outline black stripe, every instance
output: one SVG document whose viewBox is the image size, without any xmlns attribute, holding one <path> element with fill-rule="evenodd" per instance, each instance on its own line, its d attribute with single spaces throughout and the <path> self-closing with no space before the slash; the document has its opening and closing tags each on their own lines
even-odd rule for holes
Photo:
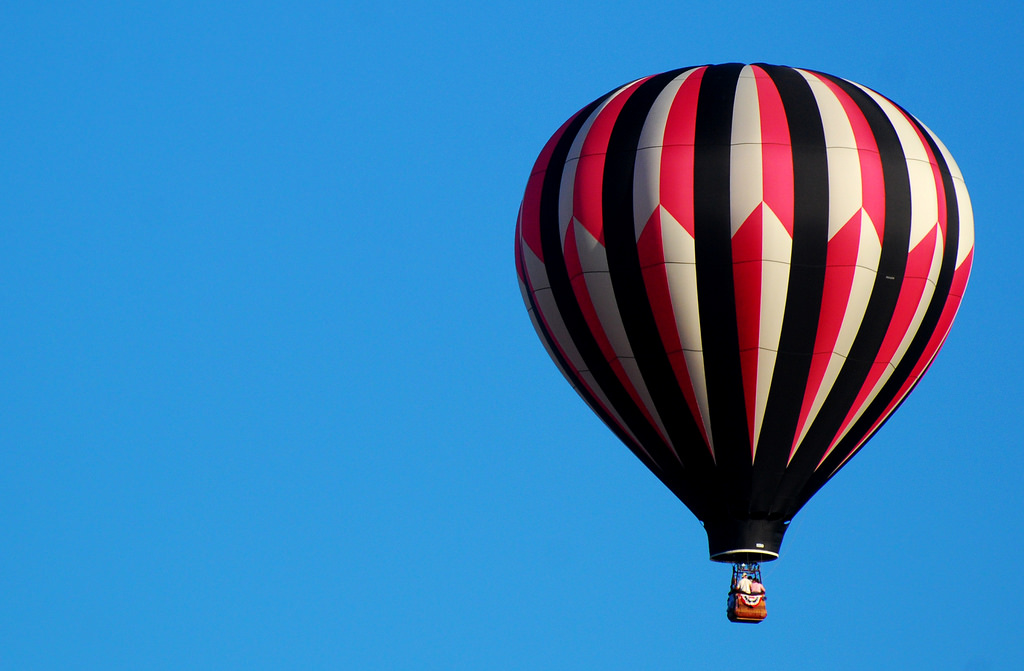
<svg viewBox="0 0 1024 671">
<path fill-rule="evenodd" d="M 815 469 L 841 425 L 865 382 L 878 353 L 893 315 L 902 284 L 908 256 L 911 218 L 910 183 L 906 160 L 899 138 L 893 126 L 878 104 L 860 88 L 838 78 L 818 73 L 832 81 L 850 97 L 865 116 L 879 149 L 885 192 L 884 232 L 878 270 L 865 314 L 847 360 L 842 367 L 835 383 L 787 470 L 777 496 L 776 504 L 783 515 L 790 518 L 814 492 L 818 479 L 814 477 Z"/>
<path fill-rule="evenodd" d="M 659 417 L 682 462 L 685 479 L 677 484 L 709 503 L 718 491 L 711 485 L 714 464 L 675 376 L 650 303 L 637 248 L 633 207 L 636 156 L 641 133 L 652 106 L 665 87 L 686 70 L 678 70 L 658 75 L 643 83 L 625 103 L 617 118 L 609 139 L 602 186 L 603 223 L 609 272 L 618 310 L 637 365 Z"/>
<path fill-rule="evenodd" d="M 604 357 L 588 325 L 576 298 L 564 259 L 559 228 L 559 193 L 566 160 L 574 140 L 585 122 L 609 94 L 585 108 L 569 126 L 554 148 L 548 163 L 541 192 L 539 222 L 544 263 L 558 312 L 587 369 L 593 376 L 597 385 L 651 458 L 647 458 L 640 447 L 616 432 L 625 443 L 675 495 L 695 513 L 703 509 L 703 501 L 681 484 L 686 479 L 680 465 L 655 429 L 650 425 Z M 613 430 L 615 425 L 606 421 Z"/>
<path fill-rule="evenodd" d="M 787 118 L 792 149 L 794 197 L 793 243 L 787 296 L 778 354 L 769 392 L 753 470 L 751 516 L 757 518 L 778 517 L 773 504 L 777 489 L 783 477 L 797 426 L 808 379 L 820 316 L 826 271 L 829 205 L 828 164 L 824 129 L 816 99 L 808 82 L 800 73 L 792 68 L 759 64 L 770 76 L 780 95 Z"/>
<path fill-rule="evenodd" d="M 908 114 L 907 116 L 928 144 L 937 163 L 944 191 L 947 220 L 942 261 L 934 292 L 922 321 L 907 351 L 890 378 L 862 416 L 823 464 L 809 485 L 822 486 L 867 433 L 896 396 L 919 362 L 938 324 L 947 303 L 955 274 L 959 242 L 959 205 L 951 172 L 936 143 L 924 127 Z M 882 422 L 872 434 L 882 427 Z"/>
<path fill-rule="evenodd" d="M 733 278 L 730 213 L 730 165 L 732 121 L 735 95 L 742 64 L 727 64 L 708 67 L 703 76 L 698 98 L 695 125 L 694 204 L 694 228 L 697 293 L 703 355 L 716 463 L 725 503 L 720 513 L 743 520 L 748 516 L 751 478 L 750 442 L 745 407 Z"/>
</svg>

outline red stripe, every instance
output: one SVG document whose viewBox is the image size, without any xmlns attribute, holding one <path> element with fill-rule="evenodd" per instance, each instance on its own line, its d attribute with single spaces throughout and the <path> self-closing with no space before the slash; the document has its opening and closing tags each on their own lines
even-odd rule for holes
<svg viewBox="0 0 1024 671">
<path fill-rule="evenodd" d="M 791 238 L 793 234 L 794 200 L 794 186 L 792 149 L 788 121 L 780 95 L 773 81 L 760 67 L 753 66 L 755 77 L 760 115 L 762 150 L 763 200 L 780 220 Z"/>
<path fill-rule="evenodd" d="M 573 186 L 573 214 L 588 231 L 603 245 L 604 241 L 603 228 L 603 203 L 602 192 L 604 168 L 608 143 L 617 118 L 627 100 L 648 77 L 635 82 L 624 91 L 610 100 L 597 114 L 584 139 L 577 165 L 575 182 Z"/>
<path fill-rule="evenodd" d="M 522 227 L 522 219 L 523 207 L 521 202 L 516 222 L 514 246 L 515 246 L 515 266 L 518 277 L 521 281 L 526 282 L 525 273 L 525 268 L 521 258 L 522 252 L 522 241 L 521 237 Z"/>
<path fill-rule="evenodd" d="M 682 348 L 675 321 L 664 256 L 664 247 L 662 231 L 663 223 L 660 216 L 660 209 L 655 209 L 642 232 L 637 244 L 646 291 L 658 329 L 660 338 L 667 353 L 679 352 Z M 690 380 L 684 368 L 682 379 Z"/>
<path fill-rule="evenodd" d="M 944 306 L 943 311 L 930 339 L 923 352 L 921 357 L 910 377 L 911 381 L 921 376 L 934 358 L 943 344 L 950 330 L 964 293 L 971 269 L 974 251 L 972 249 L 959 268 L 955 269 L 949 295 Z"/>
<path fill-rule="evenodd" d="M 694 233 L 693 192 L 694 143 L 697 101 L 701 82 L 706 66 L 693 72 L 682 84 L 667 114 L 661 161 L 660 194 L 661 204 L 683 227 L 692 238 Z"/>
<path fill-rule="evenodd" d="M 535 162 L 528 181 L 521 207 L 521 214 L 523 222 L 521 233 L 523 243 L 542 261 L 544 260 L 541 242 L 540 225 L 540 198 L 545 174 L 554 149 L 568 127 L 583 110 L 580 110 L 564 123 L 548 141 Z"/>
<path fill-rule="evenodd" d="M 541 241 L 540 224 L 540 203 L 545 171 L 541 171 L 532 173 L 528 181 L 521 206 L 523 223 L 521 229 L 521 238 L 524 244 L 542 261 L 544 260 Z"/>
<path fill-rule="evenodd" d="M 791 238 L 793 234 L 794 186 L 792 151 L 788 122 L 780 95 L 772 79 L 759 67 L 753 66 L 760 126 L 760 152 L 762 183 L 762 202 L 739 227 L 732 239 L 733 269 L 741 368 L 749 438 L 753 458 L 756 424 L 755 420 L 760 350 L 760 326 L 762 320 L 765 218 L 766 205 L 777 216 Z"/>
</svg>

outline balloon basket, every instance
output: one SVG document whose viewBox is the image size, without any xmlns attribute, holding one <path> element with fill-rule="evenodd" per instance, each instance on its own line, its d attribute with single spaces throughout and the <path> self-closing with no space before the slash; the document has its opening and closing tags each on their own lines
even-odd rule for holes
<svg viewBox="0 0 1024 671">
<path fill-rule="evenodd" d="M 727 602 L 727 617 L 731 622 L 750 623 L 758 623 L 766 619 L 766 595 L 761 579 L 760 566 L 756 563 L 733 564 L 733 572 L 730 591 Z"/>
</svg>

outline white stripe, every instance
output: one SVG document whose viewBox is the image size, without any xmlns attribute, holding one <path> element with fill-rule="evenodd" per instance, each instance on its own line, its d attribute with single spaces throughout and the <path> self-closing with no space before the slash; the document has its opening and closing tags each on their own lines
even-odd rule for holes
<svg viewBox="0 0 1024 671">
<path fill-rule="evenodd" d="M 666 261 L 665 267 L 671 303 L 678 336 L 683 350 L 687 369 L 700 416 L 713 453 L 714 447 L 711 429 L 708 394 L 702 349 L 697 291 L 695 248 L 694 238 L 663 207 L 660 212 Z"/>
<path fill-rule="evenodd" d="M 801 71 L 802 75 L 809 84 L 818 106 L 824 130 L 827 157 L 829 192 L 829 241 L 833 238 L 863 205 L 862 181 L 859 154 L 852 125 L 840 100 L 825 83 L 812 74 Z"/>
<path fill-rule="evenodd" d="M 547 330 L 553 340 L 557 343 L 564 353 L 568 364 L 575 370 L 582 370 L 585 366 L 583 360 L 575 346 L 562 319 L 550 289 L 534 290 L 533 295 L 538 315 L 547 326 Z"/>
<path fill-rule="evenodd" d="M 954 189 L 958 205 L 959 221 L 958 247 L 955 267 L 959 268 L 975 245 L 973 212 L 972 207 L 963 176 L 956 162 L 942 141 L 926 126 L 922 123 L 921 125 L 937 146 L 941 155 L 945 161 L 953 179 Z"/>
<path fill-rule="evenodd" d="M 544 263 L 533 251 L 529 246 L 524 239 L 521 239 L 521 247 L 523 254 L 522 264 L 524 273 L 528 280 L 534 292 L 550 288 L 550 283 Z"/>
<path fill-rule="evenodd" d="M 792 253 L 792 239 L 783 224 L 766 203 L 762 209 L 763 222 L 762 231 L 761 293 L 754 417 L 753 449 L 755 456 L 780 343 L 785 312 Z"/>
<path fill-rule="evenodd" d="M 961 266 L 975 246 L 973 210 L 966 186 L 962 180 L 954 179 L 953 182 L 957 200 L 960 221 L 956 265 L 956 269 Z"/>
<path fill-rule="evenodd" d="M 914 116 L 916 121 L 923 127 L 925 131 L 937 145 L 941 154 L 945 161 L 952 177 L 961 181 L 965 180 L 954 158 L 944 144 L 930 128 Z"/>
<path fill-rule="evenodd" d="M 848 357 L 862 323 L 876 279 L 880 261 L 882 242 L 879 238 L 877 228 L 866 210 L 861 210 L 859 240 L 855 274 L 850 296 L 834 350 L 844 357 Z"/>
<path fill-rule="evenodd" d="M 773 552 L 760 549 L 747 548 L 745 549 L 739 549 L 722 552 L 711 555 L 711 559 L 715 559 L 719 557 L 734 556 L 744 554 L 757 554 L 771 557 L 777 559 L 780 554 Z"/>
<path fill-rule="evenodd" d="M 760 110 L 755 79 L 750 66 L 745 66 L 738 81 L 735 93 L 732 127 L 730 169 L 730 208 L 731 234 L 735 235 L 742 224 L 763 200 L 762 144 L 760 120 Z M 749 71 L 749 76 L 742 76 Z"/>
<path fill-rule="evenodd" d="M 896 132 L 906 159 L 911 191 L 911 225 L 909 249 L 914 249 L 936 223 L 938 218 L 937 195 L 932 168 L 925 145 L 921 140 L 915 128 L 906 117 L 891 101 L 871 90 L 857 85 L 878 103 L 892 125 Z"/>
</svg>

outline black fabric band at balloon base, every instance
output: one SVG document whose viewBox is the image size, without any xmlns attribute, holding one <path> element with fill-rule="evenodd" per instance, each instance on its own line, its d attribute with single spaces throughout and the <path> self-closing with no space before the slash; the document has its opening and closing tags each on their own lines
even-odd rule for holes
<svg viewBox="0 0 1024 671">
<path fill-rule="evenodd" d="M 703 522 L 708 537 L 710 558 L 714 561 L 730 563 L 745 563 L 770 561 L 778 558 L 783 537 L 788 526 L 788 522 L 781 520 L 770 520 L 710 519 Z"/>
</svg>

